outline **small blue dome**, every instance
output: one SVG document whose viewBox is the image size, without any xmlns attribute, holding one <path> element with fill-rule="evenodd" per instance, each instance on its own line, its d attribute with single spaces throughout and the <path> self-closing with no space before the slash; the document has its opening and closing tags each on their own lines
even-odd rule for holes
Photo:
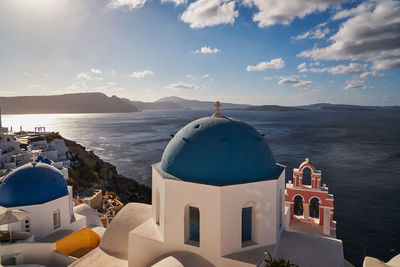
<svg viewBox="0 0 400 267">
<path fill-rule="evenodd" d="M 235 119 L 224 117 L 207 117 L 193 121 L 181 129 L 168 144 L 163 154 L 161 162 L 161 169 L 165 172 L 178 178 L 184 181 L 205 184 L 220 186 L 247 183 L 265 180 L 276 179 L 277 168 L 274 157 L 265 139 L 252 127 L 247 124 Z"/>
<path fill-rule="evenodd" d="M 13 207 L 40 204 L 68 195 L 67 185 L 63 175 L 57 169 L 50 165 L 43 163 L 28 163 L 18 168 L 7 175 L 0 186 L 0 206 L 7 207 Z"/>
</svg>

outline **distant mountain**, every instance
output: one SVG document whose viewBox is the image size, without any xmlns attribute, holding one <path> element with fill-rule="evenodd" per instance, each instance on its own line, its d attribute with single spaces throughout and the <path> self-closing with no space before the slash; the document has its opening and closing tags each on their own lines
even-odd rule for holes
<svg viewBox="0 0 400 267">
<path fill-rule="evenodd" d="M 145 110 L 178 110 L 183 109 L 185 108 L 181 105 L 177 103 L 171 102 L 148 102 L 136 101 L 132 101 L 128 99 L 122 99 L 124 100 L 138 108 L 140 111 Z"/>
<path fill-rule="evenodd" d="M 115 96 L 109 97 L 102 93 L 78 93 L 76 94 L 70 94 L 47 96 L 32 96 L 10 97 L 0 97 L 0 104 L 3 114 L 19 114 L 64 113 L 112 113 L 135 112 L 139 111 L 136 107 Z"/>
<path fill-rule="evenodd" d="M 400 111 L 400 107 L 398 106 L 368 106 L 352 105 L 338 104 L 322 103 L 319 103 L 315 104 L 307 105 L 298 107 L 313 110 L 344 111 Z"/>
<path fill-rule="evenodd" d="M 154 102 L 159 103 L 172 102 L 181 105 L 183 108 L 188 109 L 215 109 L 214 105 L 215 103 L 216 102 L 208 101 L 190 100 L 174 96 L 170 96 L 172 97 L 167 97 L 159 99 Z M 237 109 L 249 107 L 252 105 L 243 104 L 239 104 L 227 103 L 221 102 L 222 106 L 221 109 Z"/>
<path fill-rule="evenodd" d="M 292 107 L 273 105 L 264 105 L 262 106 L 251 106 L 246 108 L 242 108 L 241 110 L 254 111 L 305 111 L 310 109 L 307 109 L 299 107 Z"/>
</svg>

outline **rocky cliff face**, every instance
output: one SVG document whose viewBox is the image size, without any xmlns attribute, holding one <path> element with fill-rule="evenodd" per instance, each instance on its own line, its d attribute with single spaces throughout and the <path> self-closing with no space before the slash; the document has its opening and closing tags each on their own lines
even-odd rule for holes
<svg viewBox="0 0 400 267">
<path fill-rule="evenodd" d="M 65 139 L 66 147 L 67 145 L 73 161 L 78 165 L 69 171 L 70 181 L 68 181 L 74 185 L 74 190 L 77 190 L 87 188 L 98 188 L 104 191 L 111 191 L 116 193 L 124 204 L 128 202 L 134 202 L 151 203 L 151 188 L 145 185 L 139 183 L 133 179 L 118 174 L 116 167 L 109 163 L 105 162 L 92 152 L 90 151 L 86 151 L 86 148 L 73 141 Z"/>
</svg>

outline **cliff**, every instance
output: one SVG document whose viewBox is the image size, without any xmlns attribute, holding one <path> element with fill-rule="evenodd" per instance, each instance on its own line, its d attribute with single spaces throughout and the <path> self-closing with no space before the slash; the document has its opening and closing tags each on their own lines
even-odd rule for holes
<svg viewBox="0 0 400 267">
<path fill-rule="evenodd" d="M 3 114 L 37 114 L 60 113 L 114 113 L 135 112 L 139 111 L 135 106 L 115 96 L 109 97 L 102 93 L 78 93 L 76 94 L 70 94 L 46 96 L 30 96 L 8 97 L 0 97 L 0 104 Z"/>
<path fill-rule="evenodd" d="M 72 161 L 76 166 L 69 170 L 69 183 L 73 185 L 75 193 L 84 188 L 98 188 L 104 191 L 111 191 L 116 193 L 124 204 L 128 202 L 134 202 L 151 203 L 151 188 L 145 185 L 139 183 L 133 179 L 118 174 L 115 166 L 102 160 L 94 153 L 90 151 L 86 151 L 86 148 L 75 142 L 70 140 L 64 139 L 71 155 Z"/>
</svg>

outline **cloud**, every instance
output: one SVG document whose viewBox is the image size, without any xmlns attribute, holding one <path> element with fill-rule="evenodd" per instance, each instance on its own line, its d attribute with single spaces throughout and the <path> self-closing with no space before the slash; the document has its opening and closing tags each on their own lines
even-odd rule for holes
<svg viewBox="0 0 400 267">
<path fill-rule="evenodd" d="M 148 0 L 111 0 L 108 4 L 108 6 L 115 9 L 120 8 L 127 8 L 130 10 L 140 8 L 142 8 L 147 1 Z"/>
<path fill-rule="evenodd" d="M 380 73 L 376 71 L 372 71 L 368 72 L 365 72 L 359 75 L 360 78 L 375 77 L 382 77 L 385 75 L 382 73 Z"/>
<path fill-rule="evenodd" d="M 92 73 L 97 74 L 102 74 L 103 72 L 102 71 L 98 69 L 92 68 L 91 71 Z"/>
<path fill-rule="evenodd" d="M 281 85 L 288 84 L 292 84 L 294 88 L 295 87 L 307 87 L 313 85 L 314 83 L 313 81 L 303 80 L 297 80 L 296 77 L 292 76 L 286 77 L 288 76 L 280 76 L 278 81 L 277 84 Z"/>
<path fill-rule="evenodd" d="M 89 81 L 96 80 L 100 81 L 104 79 L 100 76 L 103 72 L 101 70 L 94 68 L 90 69 L 92 70 L 86 72 L 82 72 L 77 75 L 76 74 L 76 79 L 85 79 Z"/>
<path fill-rule="evenodd" d="M 210 75 L 208 74 L 199 75 L 191 74 L 187 74 L 185 77 L 188 79 L 196 80 L 197 79 L 205 79 L 210 78 Z"/>
<path fill-rule="evenodd" d="M 297 66 L 297 68 L 301 73 L 303 72 L 324 73 L 330 73 L 335 75 L 340 74 L 354 74 L 364 72 L 367 70 L 367 65 L 365 64 L 351 63 L 348 65 L 339 65 L 330 67 L 320 68 L 308 68 L 306 63 L 302 63 Z"/>
<path fill-rule="evenodd" d="M 343 88 L 346 90 L 364 90 L 368 88 L 369 87 L 365 86 L 365 81 L 357 78 L 353 78 L 353 79 L 346 81 L 346 86 Z"/>
<path fill-rule="evenodd" d="M 87 73 L 81 72 L 83 73 L 79 73 L 76 77 L 76 79 L 80 79 L 93 80 L 93 78 L 89 75 Z"/>
<path fill-rule="evenodd" d="M 208 26 L 212 26 L 222 24 L 233 24 L 235 20 L 238 16 L 238 11 L 235 10 L 235 1 L 231 0 L 198 0 L 191 3 L 181 16 L 181 20 L 186 23 L 190 24 L 190 28 L 203 28 Z"/>
<path fill-rule="evenodd" d="M 215 54 L 221 52 L 219 49 L 215 48 L 213 49 L 207 46 L 204 46 L 199 49 L 195 50 L 194 53 L 209 54 Z"/>
<path fill-rule="evenodd" d="M 323 29 L 322 27 L 326 26 L 326 23 L 323 23 L 316 26 L 316 27 L 304 33 L 294 37 L 291 38 L 297 40 L 308 39 L 321 39 L 325 38 L 326 35 L 329 34 L 330 30 L 329 28 L 325 28 Z"/>
<path fill-rule="evenodd" d="M 178 83 L 173 83 L 169 85 L 166 87 L 167 89 L 182 90 L 189 90 L 205 88 L 205 86 L 199 85 L 189 84 L 180 82 Z"/>
<path fill-rule="evenodd" d="M 253 71 L 263 71 L 267 69 L 280 69 L 284 67 L 285 65 L 285 63 L 283 59 L 282 58 L 279 58 L 275 59 L 270 60 L 272 61 L 267 62 L 263 61 L 254 66 L 253 65 L 249 65 L 247 66 L 247 70 L 248 72 Z"/>
<path fill-rule="evenodd" d="M 144 71 L 133 72 L 130 76 L 130 77 L 137 78 L 144 78 L 146 76 L 151 76 L 155 75 L 155 73 L 149 70 L 142 70 Z"/>
<path fill-rule="evenodd" d="M 175 4 L 175 6 L 183 4 L 186 4 L 187 2 L 187 0 L 161 0 L 161 3 L 166 3 L 171 2 Z"/>
<path fill-rule="evenodd" d="M 64 92 L 71 92 L 69 93 L 78 92 L 84 92 L 88 91 L 89 88 L 85 81 L 79 81 L 63 88 L 59 88 Z"/>
<path fill-rule="evenodd" d="M 338 19 L 350 17 L 342 23 L 337 33 L 330 37 L 332 44 L 326 47 L 320 48 L 316 48 L 301 52 L 299 56 L 316 59 L 329 60 L 360 60 L 368 62 L 372 62 L 372 69 L 377 70 L 400 68 L 400 49 L 399 45 L 400 39 L 400 3 L 390 0 L 385 0 L 377 2 L 362 3 L 357 7 L 347 11 L 341 11 L 333 18 Z"/>
<path fill-rule="evenodd" d="M 275 0 L 246 0 L 245 4 L 256 7 L 258 11 L 253 17 L 253 21 L 258 22 L 258 27 L 267 27 L 276 24 L 282 24 L 287 25 L 291 23 L 293 19 L 297 17 L 302 18 L 311 13 L 325 11 L 329 7 L 333 5 L 337 5 L 345 1 L 337 0 L 293 0 L 289 1 Z"/>
</svg>

